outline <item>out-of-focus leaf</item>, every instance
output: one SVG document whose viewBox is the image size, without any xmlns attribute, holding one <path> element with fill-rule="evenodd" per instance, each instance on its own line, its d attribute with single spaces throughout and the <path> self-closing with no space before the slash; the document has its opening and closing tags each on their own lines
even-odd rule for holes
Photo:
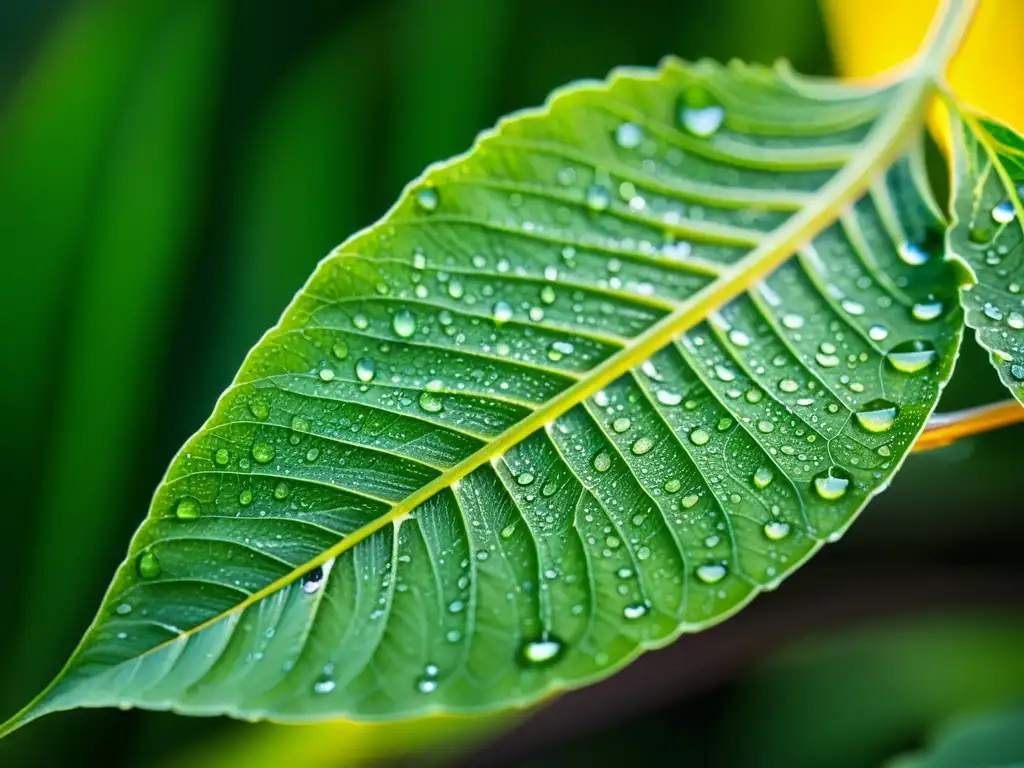
<svg viewBox="0 0 1024 768">
<path fill-rule="evenodd" d="M 739 684 L 731 704 L 723 712 L 714 742 L 725 765 L 781 765 L 850 768 L 878 764 L 906 745 L 913 743 L 938 721 L 965 710 L 997 706 L 1024 690 L 1024 658 L 1019 651 L 1024 640 L 1024 623 L 1020 618 L 967 613 L 902 621 L 888 626 L 862 628 L 799 642 L 758 667 Z M 735 739 L 737 731 L 746 734 L 744 739 Z"/>
<path fill-rule="evenodd" d="M 40 269 L 36 279 L 52 279 L 55 290 L 70 272 L 70 255 L 79 263 L 57 357 L 50 356 L 46 378 L 59 383 L 52 462 L 41 486 L 39 531 L 24 581 L 28 598 L 22 624 L 25 629 L 17 672 L 27 677 L 41 674 L 68 640 L 67 612 L 53 606 L 83 606 L 97 587 L 98 558 L 115 527 L 125 462 L 143 438 L 137 428 L 139 417 L 152 402 L 161 345 L 169 338 L 169 314 L 194 211 L 202 202 L 201 176 L 205 141 L 213 95 L 222 17 L 221 2 L 149 2 L 145 13 L 129 10 L 122 25 L 105 15 L 122 6 L 104 5 L 77 23 L 96 33 L 63 53 L 84 70 L 82 58 L 108 47 L 120 51 L 111 59 L 118 72 L 106 86 L 118 94 L 98 95 L 118 102 L 117 119 L 95 120 L 93 145 L 81 149 L 83 195 L 89 194 L 88 223 L 71 232 L 59 224 L 44 258 L 53 258 L 49 277 Z M 50 210 L 45 194 L 25 200 L 33 232 L 51 228 L 39 215 Z M 49 305 L 49 320 L 58 315 L 48 303 L 49 288 L 39 285 L 30 291 L 34 301 Z M 74 579 L 53 580 L 55 563 L 78 574 Z M 33 162 L 57 162 L 38 145 L 32 148 Z M 64 96 L 72 102 L 97 97 L 94 92 Z M 26 176 L 43 185 L 49 176 L 26 171 Z M 33 254 L 15 260 L 28 266 L 36 263 Z M 101 143 L 102 167 L 93 157 Z M 51 87 L 75 89 L 74 81 Z M 88 115 L 99 107 L 80 104 Z M 74 208 L 72 216 L 86 215 Z"/>
<path fill-rule="evenodd" d="M 969 34 L 948 72 L 949 82 L 959 97 L 972 106 L 1024 130 L 1024 4 L 1019 0 L 982 0 Z M 840 73 L 854 77 L 871 77 L 899 64 L 912 54 L 923 37 L 929 21 L 940 4 L 940 0 L 855 0 L 821 0 Z M 942 114 L 935 113 L 930 125 L 944 143 L 948 140 L 948 125 Z"/>
<path fill-rule="evenodd" d="M 994 768 L 1012 768 L 1024 765 L 1024 705 L 1010 709 L 991 712 L 960 719 L 937 733 L 932 743 L 918 754 L 898 758 L 891 763 L 891 768 Z"/>
<path fill-rule="evenodd" d="M 323 262 L 274 329 L 254 349 L 208 422 L 175 459 L 90 631 L 59 679 L 6 730 L 50 710 L 113 703 L 299 721 L 334 717 L 387 718 L 528 704 L 553 691 L 606 676 L 644 650 L 719 621 L 780 580 L 842 530 L 890 479 L 923 427 L 952 368 L 961 326 L 952 268 L 928 252 L 939 225 L 921 177 L 920 120 L 963 18 L 952 14 L 910 77 L 876 90 L 852 89 L 756 67 L 667 62 L 657 71 L 627 70 L 561 91 L 544 108 L 507 118 L 463 157 L 428 170 L 380 223 L 354 236 Z"/>
<path fill-rule="evenodd" d="M 459 717 L 440 715 L 393 723 L 331 722 L 315 725 L 282 725 L 264 724 L 247 726 L 215 741 L 201 742 L 170 756 L 165 763 L 166 768 L 188 765 L 194 768 L 233 768 L 242 764 L 248 768 L 278 768 L 282 765 L 300 765 L 304 768 L 360 768 L 416 753 L 417 765 L 450 765 L 456 756 L 476 742 L 513 722 L 516 715 L 501 713 L 488 715 Z"/>
<path fill-rule="evenodd" d="M 976 330 L 978 342 L 992 354 L 990 358 L 1002 381 L 1018 400 L 1024 401 L 1024 203 L 1024 138 L 1012 129 L 974 113 L 966 112 L 954 118 L 952 179 L 954 222 L 948 233 L 948 248 L 973 274 L 975 282 L 960 289 L 967 325 Z"/>
</svg>

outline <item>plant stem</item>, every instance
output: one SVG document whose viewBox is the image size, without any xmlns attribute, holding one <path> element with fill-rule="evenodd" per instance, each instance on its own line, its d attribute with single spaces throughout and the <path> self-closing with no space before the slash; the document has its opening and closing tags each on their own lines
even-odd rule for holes
<svg viewBox="0 0 1024 768">
<path fill-rule="evenodd" d="M 924 42 L 915 57 L 918 67 L 933 79 L 944 81 L 945 72 L 950 62 L 963 43 L 981 0 L 945 0 L 933 19 L 932 23 Z"/>
<path fill-rule="evenodd" d="M 918 452 L 946 446 L 966 437 L 1024 421 L 1024 407 L 1017 401 L 1013 399 L 945 414 L 936 414 L 929 421 L 924 431 L 914 445 L 912 451 Z"/>
</svg>

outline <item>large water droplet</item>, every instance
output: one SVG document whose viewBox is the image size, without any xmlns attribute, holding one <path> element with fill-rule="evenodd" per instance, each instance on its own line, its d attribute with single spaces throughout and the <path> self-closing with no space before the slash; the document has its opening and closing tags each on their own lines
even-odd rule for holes
<svg viewBox="0 0 1024 768">
<path fill-rule="evenodd" d="M 420 209 L 426 212 L 433 212 L 438 207 L 439 201 L 439 196 L 437 190 L 431 186 L 424 186 L 419 189 L 415 195 L 416 202 Z"/>
<path fill-rule="evenodd" d="M 525 641 L 520 648 L 519 658 L 522 663 L 528 666 L 534 666 L 552 664 L 560 658 L 565 649 L 564 643 L 553 635 L 545 634 L 541 638 Z"/>
<path fill-rule="evenodd" d="M 147 580 L 156 578 L 160 575 L 162 568 L 158 558 L 154 552 L 150 551 L 145 551 L 139 558 L 137 564 L 137 569 L 140 577 Z"/>
<path fill-rule="evenodd" d="M 273 446 L 264 442 L 258 442 L 253 444 L 251 451 L 251 455 L 256 462 L 263 464 L 269 463 L 275 457 L 275 450 Z"/>
<path fill-rule="evenodd" d="M 429 391 L 423 391 L 419 396 L 418 401 L 419 407 L 426 412 L 431 413 L 438 413 L 443 410 L 443 403 L 441 398 L 435 394 Z"/>
<path fill-rule="evenodd" d="M 369 358 L 362 358 L 356 363 L 355 370 L 356 376 L 361 382 L 368 383 L 372 381 L 375 375 L 375 364 L 373 360 Z"/>
<path fill-rule="evenodd" d="M 761 467 L 753 474 L 753 482 L 756 487 L 760 489 L 763 489 L 770 485 L 774 476 L 772 471 L 767 467 Z"/>
<path fill-rule="evenodd" d="M 992 209 L 991 214 L 992 218 L 996 223 L 1003 224 L 1007 224 L 1013 221 L 1016 216 L 1016 211 L 1012 201 L 1008 199 L 999 203 Z"/>
<path fill-rule="evenodd" d="M 682 400 L 682 395 L 678 393 L 667 391 L 669 390 L 659 390 L 656 395 L 657 401 L 663 405 L 670 406 L 677 406 Z"/>
<path fill-rule="evenodd" d="M 715 133 L 722 125 L 725 115 L 725 111 L 704 88 L 698 86 L 689 88 L 678 103 L 678 121 L 681 126 L 690 133 L 701 138 L 705 138 Z"/>
<path fill-rule="evenodd" d="M 643 130 L 635 123 L 628 122 L 620 125 L 616 130 L 614 136 L 615 142 L 621 147 L 628 149 L 636 148 L 640 144 L 643 139 Z"/>
<path fill-rule="evenodd" d="M 633 620 L 641 618 L 648 613 L 648 607 L 642 603 L 634 603 L 626 606 L 623 610 L 623 616 L 628 620 Z"/>
<path fill-rule="evenodd" d="M 912 315 L 914 319 L 922 322 L 926 322 L 934 320 L 941 316 L 944 308 L 942 301 L 930 300 L 915 304 L 912 309 Z"/>
<path fill-rule="evenodd" d="M 214 460 L 217 465 L 224 466 L 228 464 L 230 460 L 230 454 L 228 450 L 222 447 L 216 450 L 214 454 Z"/>
<path fill-rule="evenodd" d="M 608 188 L 599 184 L 592 184 L 587 189 L 585 195 L 586 204 L 589 209 L 596 212 L 601 212 L 607 210 L 611 203 L 612 195 Z"/>
<path fill-rule="evenodd" d="M 314 683 L 313 689 L 316 694 L 327 694 L 335 690 L 336 684 L 334 680 L 327 677 L 323 677 Z"/>
<path fill-rule="evenodd" d="M 554 341 L 549 347 L 547 351 L 547 358 L 553 362 L 557 362 L 569 355 L 573 354 L 575 349 L 572 343 L 564 341 Z"/>
<path fill-rule="evenodd" d="M 308 572 L 303 576 L 301 581 L 303 591 L 307 594 L 312 594 L 318 591 L 322 585 L 324 578 L 324 572 L 322 567 L 318 566 Z"/>
<path fill-rule="evenodd" d="M 901 259 L 906 263 L 913 266 L 917 266 L 922 265 L 928 261 L 930 257 L 928 253 L 922 246 L 912 242 L 904 242 L 899 245 L 898 252 Z"/>
<path fill-rule="evenodd" d="M 876 433 L 886 431 L 893 426 L 898 412 L 897 406 L 892 402 L 882 399 L 877 399 L 868 403 L 860 410 L 856 412 L 856 418 L 861 427 L 870 432 Z"/>
<path fill-rule="evenodd" d="M 704 564 L 697 567 L 695 573 L 699 580 L 707 584 L 714 584 L 722 580 L 727 574 L 727 569 L 722 565 L 715 562 L 710 564 Z"/>
<path fill-rule="evenodd" d="M 594 469 L 599 472 L 606 472 L 610 467 L 612 462 L 610 455 L 606 452 L 602 451 L 594 456 L 593 463 Z"/>
<path fill-rule="evenodd" d="M 841 468 L 834 466 L 815 477 L 813 483 L 816 492 L 823 499 L 832 501 L 844 497 L 850 485 L 850 475 Z"/>
<path fill-rule="evenodd" d="M 931 343 L 926 341 L 910 341 L 899 344 L 887 353 L 887 358 L 891 366 L 897 370 L 906 373 L 914 373 L 927 367 L 937 360 L 937 353 Z"/>
<path fill-rule="evenodd" d="M 502 300 L 495 303 L 492 309 L 492 315 L 496 323 L 500 324 L 509 321 L 513 315 L 513 307 L 507 302 Z"/>
<path fill-rule="evenodd" d="M 411 311 L 407 309 L 400 309 L 395 314 L 393 320 L 393 330 L 399 337 L 408 338 L 414 334 L 416 329 L 416 322 L 415 317 Z"/>
<path fill-rule="evenodd" d="M 625 417 L 617 417 L 612 423 L 612 428 L 614 432 L 621 434 L 630 428 L 631 424 L 630 418 Z"/>
<path fill-rule="evenodd" d="M 692 430 L 689 434 L 689 439 L 694 445 L 701 446 L 705 445 L 710 439 L 709 434 L 703 429 L 698 427 Z"/>
<path fill-rule="evenodd" d="M 636 455 L 643 455 L 650 451 L 653 446 L 653 442 L 647 437 L 640 437 L 631 445 L 631 451 Z"/>
<path fill-rule="evenodd" d="M 348 345 L 345 341 L 339 340 L 334 343 L 332 347 L 332 355 L 339 360 L 343 360 L 348 357 L 350 350 Z"/>
<path fill-rule="evenodd" d="M 765 535 L 769 540 L 778 541 L 785 538 L 790 533 L 790 527 L 788 523 L 780 521 L 771 521 L 766 523 L 763 529 Z"/>
<path fill-rule="evenodd" d="M 190 496 L 186 496 L 179 500 L 175 508 L 175 513 L 178 519 L 195 519 L 200 516 L 201 506 L 198 500 Z"/>
<path fill-rule="evenodd" d="M 888 336 L 889 332 L 887 328 L 880 324 L 876 324 L 869 327 L 868 332 L 869 337 L 874 341 L 879 342 L 885 340 Z"/>
</svg>

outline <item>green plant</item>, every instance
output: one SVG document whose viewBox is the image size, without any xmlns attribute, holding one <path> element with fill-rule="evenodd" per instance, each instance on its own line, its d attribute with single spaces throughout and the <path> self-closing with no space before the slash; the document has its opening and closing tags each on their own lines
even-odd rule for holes
<svg viewBox="0 0 1024 768">
<path fill-rule="evenodd" d="M 939 18 L 933 38 L 900 75 L 875 90 L 801 79 L 787 70 L 668 61 L 657 71 L 620 70 L 606 84 L 580 84 L 555 95 L 544 110 L 512 116 L 461 159 L 429 169 L 381 222 L 348 241 L 325 261 L 250 357 L 211 418 L 176 458 L 96 620 L 64 673 L 4 731 L 51 710 L 121 704 L 298 721 L 338 716 L 380 718 L 519 705 L 608 674 L 646 649 L 721 620 L 779 581 L 827 541 L 837 538 L 916 446 L 954 364 L 964 323 L 957 294 L 1007 383 L 1013 385 L 1017 309 L 982 292 L 1011 285 L 1020 255 L 1019 137 L 950 103 L 957 128 L 954 220 L 942 260 L 943 222 L 923 173 L 923 111 L 942 90 L 942 74 L 970 20 L 971 2 L 956 2 Z M 931 432 L 938 443 L 1022 413 L 1016 405 L 948 419 Z"/>
</svg>

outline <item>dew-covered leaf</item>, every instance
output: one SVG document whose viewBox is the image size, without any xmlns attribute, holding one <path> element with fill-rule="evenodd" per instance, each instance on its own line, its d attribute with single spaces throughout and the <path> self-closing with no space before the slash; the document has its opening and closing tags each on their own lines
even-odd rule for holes
<svg viewBox="0 0 1024 768">
<path fill-rule="evenodd" d="M 953 202 L 955 218 L 948 236 L 949 250 L 966 264 L 974 275 L 974 282 L 961 290 L 966 324 L 975 330 L 978 342 L 991 353 L 991 360 L 1003 382 L 1019 401 L 1024 402 L 1024 203 L 1024 138 L 1011 128 L 973 113 L 963 113 L 953 119 Z"/>
<path fill-rule="evenodd" d="M 253 350 L 211 417 L 174 460 L 90 630 L 61 677 L 9 727 L 55 709 L 116 704 L 297 721 L 339 717 L 386 718 L 526 705 L 551 692 L 605 677 L 643 651 L 725 619 L 841 533 L 872 496 L 884 489 L 924 425 L 951 370 L 962 326 L 953 271 L 941 257 L 941 223 L 921 181 L 920 126 L 930 87 L 921 76 L 870 91 L 799 78 L 786 70 L 669 60 L 657 70 L 626 70 L 558 92 L 545 108 L 506 118 L 465 156 L 430 169 L 379 223 L 348 240 L 324 261 L 275 326 Z"/>
</svg>

